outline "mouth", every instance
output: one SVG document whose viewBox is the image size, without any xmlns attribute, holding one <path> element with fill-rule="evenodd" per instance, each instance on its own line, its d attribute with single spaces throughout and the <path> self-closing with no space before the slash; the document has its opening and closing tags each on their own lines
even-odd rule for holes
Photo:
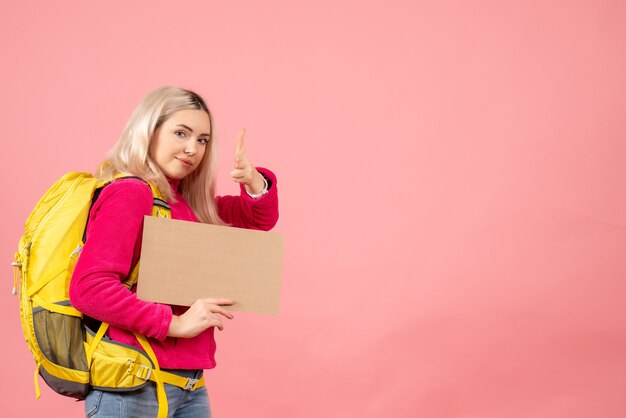
<svg viewBox="0 0 626 418">
<path fill-rule="evenodd" d="M 183 166 L 188 167 L 192 167 L 193 165 L 192 161 L 184 158 L 181 158 L 175 157 Z"/>
</svg>

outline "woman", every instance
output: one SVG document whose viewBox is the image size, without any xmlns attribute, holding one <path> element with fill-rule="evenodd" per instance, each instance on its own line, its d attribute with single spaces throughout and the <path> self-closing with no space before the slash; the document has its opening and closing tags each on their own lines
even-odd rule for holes
<svg viewBox="0 0 626 418">
<path fill-rule="evenodd" d="M 136 108 L 118 142 L 98 173 L 100 179 L 111 180 L 118 174 L 140 177 L 117 179 L 104 188 L 91 210 L 87 228 L 87 239 L 75 269 L 70 286 L 70 300 L 75 307 L 89 317 L 110 324 L 108 335 L 113 340 L 141 348 L 133 333 L 145 335 L 149 340 L 161 368 L 187 378 L 200 378 L 203 369 L 215 368 L 215 351 L 214 328 L 223 329 L 223 318 L 233 319 L 232 314 L 224 307 L 235 304 L 232 300 L 215 298 L 201 299 L 188 308 L 148 302 L 137 299 L 134 288 L 130 290 L 122 284 L 139 260 L 144 216 L 152 214 L 153 194 L 146 182 L 152 182 L 169 202 L 173 219 L 268 230 L 274 226 L 278 218 L 278 204 L 275 175 L 270 171 L 252 166 L 243 148 L 243 133 L 238 137 L 234 169 L 231 173 L 232 179 L 240 184 L 240 196 L 214 197 L 216 144 L 211 114 L 202 98 L 192 91 L 171 87 L 161 87 L 149 93 Z M 129 392 L 112 392 L 93 389 L 85 400 L 85 416 L 110 417 L 132 417 L 157 416 L 158 405 L 154 383 L 140 390 Z M 205 387 L 190 392 L 174 386 L 166 385 L 169 417 L 211 417 L 209 401 Z"/>
</svg>

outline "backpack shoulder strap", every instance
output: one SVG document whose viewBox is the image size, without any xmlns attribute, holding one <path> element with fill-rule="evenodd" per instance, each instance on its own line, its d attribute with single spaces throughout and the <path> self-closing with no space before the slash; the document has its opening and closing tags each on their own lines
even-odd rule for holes
<svg viewBox="0 0 626 418">
<path fill-rule="evenodd" d="M 147 184 L 151 189 L 153 196 L 153 203 L 152 216 L 163 218 L 171 218 L 171 208 L 167 201 L 163 196 L 159 190 L 154 184 L 136 176 L 128 176 L 120 174 L 115 177 L 114 181 L 118 179 L 133 178 L 140 180 Z M 138 261 L 129 275 L 123 283 L 126 287 L 130 288 L 135 285 L 138 279 L 139 268 L 140 262 Z M 98 195 L 103 188 L 112 182 L 112 181 L 105 183 L 98 189 Z M 94 199 L 92 202 L 92 206 L 98 198 L 94 192 Z"/>
<path fill-rule="evenodd" d="M 147 184 L 150 188 L 152 192 L 153 196 L 153 211 L 152 216 L 160 217 L 165 218 L 171 218 L 171 209 L 167 201 L 162 194 L 158 188 L 152 183 L 147 181 L 140 177 L 136 176 L 129 176 L 121 174 L 115 175 L 115 180 L 125 178 L 134 178 L 142 181 Z"/>
</svg>

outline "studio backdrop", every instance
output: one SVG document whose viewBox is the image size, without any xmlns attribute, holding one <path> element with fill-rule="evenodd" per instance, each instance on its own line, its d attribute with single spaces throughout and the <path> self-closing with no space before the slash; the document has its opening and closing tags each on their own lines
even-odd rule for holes
<svg viewBox="0 0 626 418">
<path fill-rule="evenodd" d="M 10 264 L 28 214 L 44 191 L 66 171 L 94 171 L 122 131 L 136 104 L 156 86 L 173 85 L 196 90 L 214 112 L 216 137 L 219 142 L 218 194 L 238 193 L 237 185 L 230 181 L 237 131 L 246 127 L 246 149 L 251 163 L 272 169 L 278 176 L 280 219 L 275 229 L 286 237 L 279 316 L 238 313 L 217 336 L 217 367 L 205 373 L 214 416 L 220 418 L 330 417 L 525 418 L 620 418 L 626 416 L 626 257 L 626 117 L 626 3 L 617 0 L 531 1 L 320 0 L 316 1 L 112 1 L 108 2 L 5 0 L 0 4 L 0 75 L 4 85 L 0 97 L 2 210 L 1 273 L 0 415 L 7 417 L 81 417 L 83 405 L 43 387 L 41 399 L 34 400 L 33 362 L 22 335 Z"/>
</svg>

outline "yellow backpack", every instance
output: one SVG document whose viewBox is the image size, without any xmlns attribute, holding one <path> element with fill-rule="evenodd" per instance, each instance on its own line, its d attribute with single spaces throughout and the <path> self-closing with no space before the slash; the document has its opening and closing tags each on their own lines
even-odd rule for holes
<svg viewBox="0 0 626 418">
<path fill-rule="evenodd" d="M 189 379 L 160 370 L 156 357 L 145 336 L 135 334 L 145 351 L 115 342 L 105 335 L 109 324 L 84 320 L 82 313 L 75 309 L 69 301 L 69 286 L 73 271 L 85 241 L 85 232 L 90 209 L 101 191 L 108 183 L 97 180 L 92 174 L 72 172 L 63 176 L 44 194 L 29 216 L 12 265 L 15 269 L 13 293 L 19 294 L 21 323 L 26 341 L 36 363 L 34 378 L 36 398 L 40 397 L 38 373 L 52 389 L 61 394 L 84 400 L 91 387 L 103 390 L 128 391 L 139 389 L 152 381 L 156 382 L 160 417 L 167 417 L 167 402 L 163 383 L 172 384 L 187 390 L 195 390 L 204 385 L 204 379 Z M 154 199 L 152 216 L 170 218 L 170 208 L 156 187 L 149 183 Z M 139 262 L 123 285 L 131 287 L 137 282 Z"/>
</svg>

